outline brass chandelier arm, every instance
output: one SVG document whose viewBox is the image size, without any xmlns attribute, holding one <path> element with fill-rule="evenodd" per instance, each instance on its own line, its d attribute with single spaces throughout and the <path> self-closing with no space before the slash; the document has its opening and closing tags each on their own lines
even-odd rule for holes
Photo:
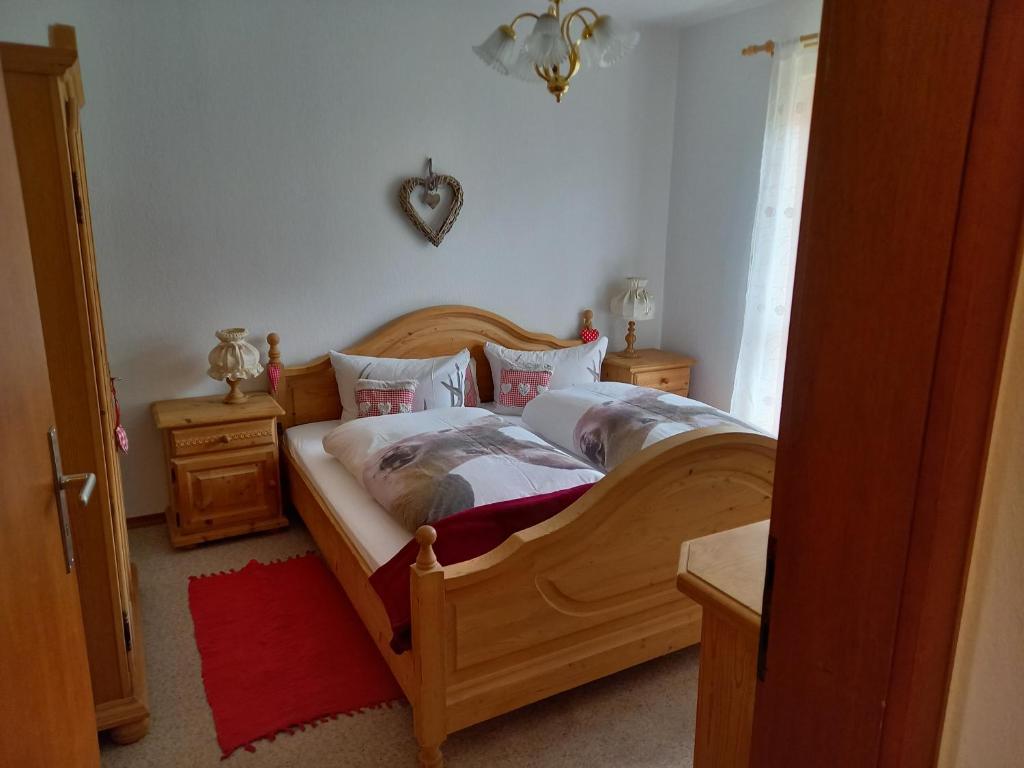
<svg viewBox="0 0 1024 768">
<path fill-rule="evenodd" d="M 517 15 L 507 26 L 514 30 L 516 24 L 521 20 L 525 18 L 531 18 L 535 20 L 539 19 L 539 15 L 535 13 L 529 12 L 525 12 Z"/>
<path fill-rule="evenodd" d="M 522 19 L 532 19 L 539 24 L 543 20 L 546 26 L 544 34 L 554 33 L 555 29 L 565 46 L 566 58 L 551 66 L 532 65 L 533 72 L 547 85 L 547 89 L 559 103 L 568 89 L 570 80 L 581 70 L 581 44 L 593 36 L 600 22 L 605 18 L 590 6 L 582 6 L 563 16 L 561 12 L 561 0 L 550 0 L 547 12 L 542 15 L 531 12 L 524 12 L 517 15 L 507 24 L 498 29 L 514 41 L 517 37 L 515 27 Z M 488 62 L 488 55 L 492 58 L 495 54 L 486 50 L 476 49 L 481 58 L 499 70 L 519 67 L 523 62 L 524 50 L 519 50 L 519 58 L 512 67 L 504 62 Z M 485 47 L 500 49 L 501 57 L 508 57 L 513 53 L 499 37 L 485 41 Z M 574 38 L 573 24 L 577 20 L 581 26 L 578 37 Z M 550 61 L 552 57 L 545 55 L 545 60 Z M 550 24 L 551 20 L 555 21 L 557 26 Z"/>
<path fill-rule="evenodd" d="M 593 28 L 584 17 L 584 13 L 588 13 L 593 17 L 592 22 L 596 22 L 600 16 L 594 9 L 588 6 L 584 6 L 577 9 L 565 17 L 562 23 L 562 35 L 564 40 L 571 49 L 577 48 L 582 41 L 588 37 L 587 32 Z M 580 38 L 574 41 L 572 39 L 570 26 L 572 21 L 578 19 L 584 26 Z"/>
</svg>

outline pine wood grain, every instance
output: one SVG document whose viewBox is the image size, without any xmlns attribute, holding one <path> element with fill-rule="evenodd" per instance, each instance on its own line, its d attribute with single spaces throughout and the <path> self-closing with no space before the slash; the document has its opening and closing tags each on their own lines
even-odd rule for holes
<svg viewBox="0 0 1024 768">
<path fill-rule="evenodd" d="M 412 704 L 421 768 L 435 768 L 441 764 L 440 746 L 447 734 L 554 694 L 697 642 L 700 635 L 700 607 L 675 589 L 680 544 L 685 540 L 767 519 L 772 497 L 775 440 L 749 432 L 714 427 L 659 441 L 622 464 L 568 509 L 543 523 L 513 535 L 499 547 L 471 561 L 442 568 L 422 565 L 412 570 L 413 649 L 399 656 L 390 651 L 390 627 L 380 599 L 369 585 L 370 570 L 302 469 L 285 451 L 291 498 Z M 525 331 L 492 313 L 468 307 L 436 307 L 399 318 L 349 351 L 357 353 L 419 358 L 453 353 L 464 347 L 480 352 L 486 339 L 519 348 L 556 349 L 580 343 Z M 338 417 L 337 386 L 327 358 L 302 366 L 284 367 L 277 396 L 286 411 L 286 424 Z M 271 339 L 272 361 L 281 359 L 280 338 Z"/>
<path fill-rule="evenodd" d="M 762 521 L 685 542 L 681 549 L 677 583 L 679 590 L 699 603 L 703 609 L 694 768 L 747 768 L 749 763 L 756 681 L 758 638 L 767 553 L 769 522 Z"/>
<path fill-rule="evenodd" d="M 85 626 L 97 722 L 101 730 L 112 726 L 108 713 L 132 711 L 139 722 L 149 716 L 144 694 L 144 669 L 127 641 L 136 622 L 131 582 L 121 471 L 114 440 L 114 409 L 94 250 L 84 148 L 78 115 L 84 100 L 73 28 L 60 26 L 52 32 L 51 43 L 65 47 L 28 46 L 4 43 L 0 47 L 31 244 L 38 302 L 49 364 L 50 387 L 67 471 L 96 473 L 96 487 L 88 509 L 73 494 L 67 498 L 73 532 L 81 555 L 77 578 Z"/>
<path fill-rule="evenodd" d="M 618 353 L 608 353 L 602 366 L 602 380 L 622 382 L 661 390 L 685 396 L 689 394 L 692 367 L 697 363 L 694 358 L 657 349 L 643 349 L 637 351 L 637 356 L 628 356 Z"/>
<path fill-rule="evenodd" d="M 476 363 L 478 388 L 481 402 L 493 401 L 493 385 L 489 364 L 483 351 L 484 342 L 489 341 L 514 349 L 531 350 L 561 349 L 581 345 L 580 339 L 559 339 L 551 335 L 531 332 L 494 313 L 468 306 L 438 306 L 411 312 L 392 321 L 359 343 L 344 350 L 348 354 L 403 358 L 425 358 L 452 355 L 466 348 Z M 281 422 L 287 427 L 305 423 L 337 419 L 341 417 L 341 404 L 329 356 L 325 355 L 304 365 L 284 367 L 276 398 L 286 412 Z M 280 337 L 270 345 L 279 352 Z"/>
<path fill-rule="evenodd" d="M 236 404 L 223 403 L 223 395 L 205 396 L 154 402 L 150 407 L 156 427 L 161 430 L 188 427 L 239 422 L 283 416 L 284 412 L 271 395 L 264 393 L 251 393 L 246 401 Z"/>
<path fill-rule="evenodd" d="M 187 547 L 228 537 L 283 528 L 288 525 L 282 506 L 277 419 L 284 411 L 267 393 L 255 393 L 242 403 L 226 404 L 220 395 L 155 402 L 151 407 L 154 422 L 163 432 L 171 503 L 166 512 L 169 535 L 173 546 Z"/>
<path fill-rule="evenodd" d="M 35 289 L 31 251 L 4 83 L 0 80 L 0 248 L 4 261 L 4 278 L 0 286 L 0 332 L 6 340 L 18 339 L 0 348 L 0 362 L 7 373 L 0 408 L 4 428 L 0 431 L 4 460 L 0 465 L 4 502 L 0 507 L 0 668 L 0 715 L 4 725 L 0 735 L 0 765 L 24 768 L 49 768 L 64 765 L 98 768 L 99 760 L 85 636 L 75 574 L 65 572 L 47 433 L 54 420 L 45 347 Z"/>
</svg>

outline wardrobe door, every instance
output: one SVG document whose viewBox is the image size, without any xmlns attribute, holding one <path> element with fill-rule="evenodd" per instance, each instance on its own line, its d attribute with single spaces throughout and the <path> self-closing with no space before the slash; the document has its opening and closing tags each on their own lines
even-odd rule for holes
<svg viewBox="0 0 1024 768">
<path fill-rule="evenodd" d="M 99 729 L 118 728 L 143 721 L 148 714 L 132 593 L 120 471 L 115 449 L 110 376 L 99 299 L 81 134 L 78 117 L 83 98 L 72 28 L 51 27 L 52 47 L 0 44 L 24 198 L 57 427 L 60 433 L 67 472 L 95 471 L 97 485 L 88 509 L 72 496 L 68 500 L 72 530 L 81 556 L 77 576 Z M 137 726 L 124 739 L 141 734 Z"/>
<path fill-rule="evenodd" d="M 0 364 L 7 373 L 0 407 L 4 429 L 0 431 L 4 460 L 0 465 L 0 488 L 4 489 L 0 513 L 0 696 L 0 765 L 39 768 L 56 766 L 97 767 L 99 759 L 83 625 L 74 573 L 67 560 L 58 494 L 56 488 L 47 433 L 54 420 L 39 311 L 36 301 L 31 254 L 3 84 L 0 80 L 0 251 L 4 259 L 4 278 L 0 283 L 0 336 L 12 343 L 0 344 Z M 79 486 L 71 486 L 68 495 L 77 495 Z"/>
<path fill-rule="evenodd" d="M 102 451 L 103 462 L 98 470 L 104 474 L 108 495 L 109 523 L 107 549 L 111 553 L 107 569 L 107 590 L 120 620 L 124 638 L 124 663 L 119 659 L 118 670 L 123 686 L 117 700 L 131 697 L 139 685 L 142 672 L 132 655 L 138 621 L 135 616 L 121 472 L 115 438 L 116 414 L 99 291 L 90 209 L 83 140 L 80 128 L 79 113 L 82 104 L 81 83 L 75 70 L 63 79 L 68 151 L 76 210 L 78 249 L 80 257 L 84 302 L 82 322 L 87 325 L 92 356 L 91 372 L 96 399 L 95 408 L 98 415 L 98 450 Z M 97 713 L 100 727 L 117 724 L 122 704 L 97 699 Z"/>
</svg>

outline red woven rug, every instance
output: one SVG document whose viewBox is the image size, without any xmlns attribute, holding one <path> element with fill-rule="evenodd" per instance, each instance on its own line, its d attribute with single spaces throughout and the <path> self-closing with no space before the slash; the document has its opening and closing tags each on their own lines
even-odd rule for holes
<svg viewBox="0 0 1024 768">
<path fill-rule="evenodd" d="M 403 694 L 345 593 L 317 554 L 310 554 L 266 565 L 254 560 L 238 571 L 189 578 L 189 600 L 202 667 L 202 675 L 223 758 L 242 746 L 252 752 L 255 739 L 273 739 L 279 732 L 293 732 L 331 718 L 402 699 Z"/>
</svg>

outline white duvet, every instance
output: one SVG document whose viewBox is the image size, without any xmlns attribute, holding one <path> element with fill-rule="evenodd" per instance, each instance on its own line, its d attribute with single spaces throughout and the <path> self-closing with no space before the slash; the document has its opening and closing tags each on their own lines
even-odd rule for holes
<svg viewBox="0 0 1024 768">
<path fill-rule="evenodd" d="M 728 426 L 755 432 L 752 427 L 726 413 L 698 401 L 657 390 L 616 382 L 599 382 L 543 393 L 528 404 L 523 412 L 523 421 L 529 429 L 554 444 L 607 472 L 642 449 L 668 437 L 696 429 L 715 426 Z"/>
<path fill-rule="evenodd" d="M 479 408 L 448 408 L 420 412 L 363 418 L 342 424 L 323 437 L 324 450 L 337 459 L 378 502 L 408 530 L 472 507 L 567 489 L 600 480 L 602 473 L 560 450 L 533 433 Z"/>
</svg>

